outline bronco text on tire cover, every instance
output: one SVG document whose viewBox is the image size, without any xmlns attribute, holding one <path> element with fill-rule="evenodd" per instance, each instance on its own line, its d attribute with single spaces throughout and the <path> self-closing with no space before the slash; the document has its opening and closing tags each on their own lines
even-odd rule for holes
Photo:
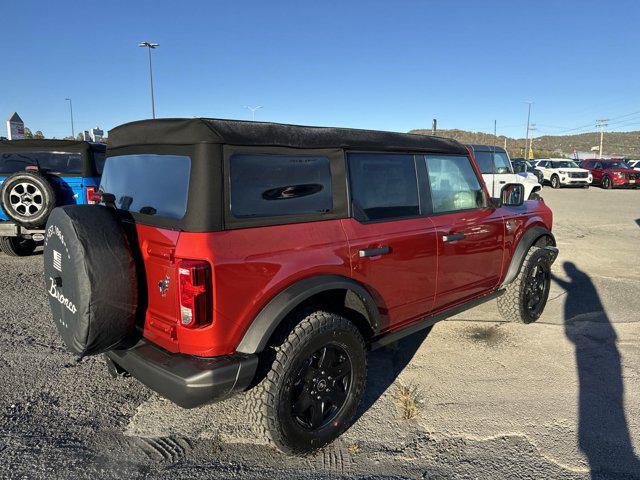
<svg viewBox="0 0 640 480">
<path fill-rule="evenodd" d="M 85 205 L 73 205 L 54 209 L 47 222 L 44 245 L 44 260 L 45 282 L 54 322 L 69 350 L 82 356 L 101 353 L 118 346 L 133 333 L 138 300 L 136 268 L 125 233 L 114 213 L 105 207 Z"/>
</svg>

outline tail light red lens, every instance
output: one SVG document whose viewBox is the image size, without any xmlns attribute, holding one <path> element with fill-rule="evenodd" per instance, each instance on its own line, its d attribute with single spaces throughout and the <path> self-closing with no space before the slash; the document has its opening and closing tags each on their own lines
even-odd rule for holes
<svg viewBox="0 0 640 480">
<path fill-rule="evenodd" d="M 211 323 L 212 310 L 211 291 L 211 271 L 209 263 L 202 261 L 186 260 L 178 263 L 178 276 L 180 307 L 180 323 L 183 327 L 194 328 L 203 326 Z"/>
<path fill-rule="evenodd" d="M 86 192 L 86 199 L 88 204 L 96 204 L 100 203 L 101 199 L 101 196 L 97 190 L 97 187 L 93 186 L 89 186 L 85 188 Z"/>
</svg>

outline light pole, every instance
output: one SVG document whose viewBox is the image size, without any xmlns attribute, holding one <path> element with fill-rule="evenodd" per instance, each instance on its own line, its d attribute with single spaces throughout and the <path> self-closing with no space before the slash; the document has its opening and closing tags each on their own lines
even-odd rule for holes
<svg viewBox="0 0 640 480">
<path fill-rule="evenodd" d="M 151 101 L 152 113 L 152 117 L 155 119 L 154 89 L 153 88 L 152 64 L 151 54 L 151 50 L 156 48 L 160 43 L 153 43 L 145 41 L 140 43 L 138 47 L 147 47 L 148 49 L 149 66 L 150 84 Z"/>
<path fill-rule="evenodd" d="M 66 98 L 65 100 L 69 102 L 70 111 L 70 115 L 72 134 L 72 136 L 75 140 L 74 122 L 73 115 L 72 102 L 71 98 Z"/>
<path fill-rule="evenodd" d="M 525 101 L 528 105 L 527 127 L 526 131 L 525 146 L 525 160 L 528 160 L 529 153 L 528 155 L 529 141 L 528 143 L 529 138 L 530 120 L 531 110 L 532 104 L 535 102 L 529 101 Z"/>
<path fill-rule="evenodd" d="M 264 108 L 261 106 L 257 106 L 253 107 L 249 106 L 244 106 L 244 108 L 249 109 L 247 110 L 251 111 L 252 117 L 252 121 L 255 121 L 255 112 L 259 109 Z"/>
</svg>

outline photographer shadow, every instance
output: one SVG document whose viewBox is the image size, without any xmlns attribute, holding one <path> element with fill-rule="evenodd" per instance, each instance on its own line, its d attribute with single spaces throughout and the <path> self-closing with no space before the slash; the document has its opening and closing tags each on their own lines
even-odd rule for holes
<svg viewBox="0 0 640 480">
<path fill-rule="evenodd" d="M 640 479 L 640 461 L 635 454 L 624 410 L 624 388 L 620 353 L 617 347 L 617 335 L 602 303 L 596 288 L 589 276 L 570 262 L 565 262 L 563 266 L 569 281 L 553 276 L 554 281 L 568 293 L 564 307 L 564 320 L 565 336 L 575 345 L 576 364 L 579 383 L 579 409 L 578 440 L 580 449 L 588 459 L 592 479 L 609 479 L 613 478 Z"/>
</svg>

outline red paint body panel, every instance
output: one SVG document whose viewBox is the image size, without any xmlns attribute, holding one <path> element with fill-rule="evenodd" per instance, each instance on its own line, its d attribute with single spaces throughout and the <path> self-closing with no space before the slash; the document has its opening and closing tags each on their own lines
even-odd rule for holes
<svg viewBox="0 0 640 480">
<path fill-rule="evenodd" d="M 211 233 L 181 233 L 175 251 L 172 274 L 168 291 L 163 299 L 159 294 L 158 283 L 165 271 L 155 266 L 155 259 L 144 259 L 150 263 L 147 269 L 150 306 L 147 313 L 147 319 L 157 318 L 160 311 L 163 319 L 174 312 L 175 341 L 156 332 L 149 320 L 145 323 L 144 336 L 170 351 L 202 356 L 215 356 L 233 353 L 242 336 L 258 312 L 278 293 L 296 281 L 319 274 L 331 274 L 349 277 L 351 273 L 348 244 L 339 220 L 331 220 L 324 222 L 316 222 L 243 229 Z M 212 267 L 213 303 L 213 324 L 198 328 L 183 328 L 178 323 L 177 284 L 175 280 L 175 264 L 178 259 L 206 260 Z M 170 231 L 139 226 L 138 234 L 141 239 L 150 236 L 166 234 Z"/>
<path fill-rule="evenodd" d="M 351 218 L 342 221 L 350 246 L 350 254 L 353 270 L 352 277 L 366 286 L 370 291 L 375 292 L 374 298 L 381 298 L 381 313 L 382 327 L 393 326 L 411 319 L 423 317 L 432 310 L 436 291 L 437 263 L 437 234 L 432 220 L 426 216 L 419 218 L 363 224 Z M 360 257 L 359 251 L 363 249 L 378 248 L 386 245 L 391 251 L 387 254 L 375 257 Z"/>
<path fill-rule="evenodd" d="M 138 224 L 135 228 L 135 236 L 144 264 L 143 280 L 148 296 L 143 329 L 143 336 L 169 351 L 200 356 L 218 356 L 232 353 L 256 315 L 277 294 L 297 281 L 316 275 L 331 274 L 353 278 L 366 287 L 376 301 L 381 313 L 383 330 L 393 330 L 441 310 L 494 290 L 504 277 L 516 244 L 523 232 L 532 225 L 542 225 L 551 230 L 551 212 L 543 202 L 527 201 L 521 208 L 489 209 L 386 222 L 362 224 L 353 219 L 335 220 L 204 233 L 177 232 Z M 213 324 L 195 328 L 180 327 L 176 264 L 182 260 L 205 260 L 212 266 Z M 390 253 L 376 257 L 360 257 L 359 250 L 389 246 Z M 462 231 L 467 237 L 459 242 L 444 243 L 441 236 Z M 167 281 L 164 296 L 158 284 Z"/>
<path fill-rule="evenodd" d="M 434 216 L 433 221 L 438 231 L 438 282 L 435 306 L 437 310 L 446 308 L 491 291 L 497 287 L 501 278 L 502 271 L 504 240 L 504 225 L 502 209 L 491 209 L 487 209 L 458 212 Z M 463 239 L 449 243 L 444 241 L 443 237 L 454 234 L 465 234 Z"/>
</svg>

